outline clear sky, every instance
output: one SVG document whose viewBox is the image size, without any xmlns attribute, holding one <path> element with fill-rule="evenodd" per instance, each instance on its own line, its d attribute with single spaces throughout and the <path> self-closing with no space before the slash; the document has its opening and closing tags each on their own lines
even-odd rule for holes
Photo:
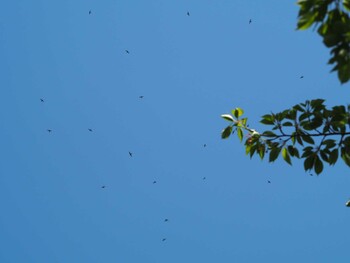
<svg viewBox="0 0 350 263">
<path fill-rule="evenodd" d="M 0 179 L 0 263 L 123 262 L 127 263 L 232 262 L 349 262 L 349 208 L 344 206 L 350 195 L 350 170 L 341 161 L 334 167 L 326 168 L 321 176 L 311 176 L 303 171 L 302 161 L 293 160 L 293 167 L 279 160 L 273 164 L 245 157 L 243 145 L 234 137 L 226 141 L 220 140 L 220 132 L 228 124 L 219 117 L 237 107 L 243 108 L 251 126 L 259 130 L 266 127 L 259 124 L 260 116 L 271 111 L 279 111 L 309 99 L 325 98 L 328 106 L 349 103 L 349 84 L 340 85 L 335 74 L 329 74 L 331 67 L 326 64 L 330 54 L 314 31 L 295 31 L 298 8 L 294 1 L 200 0 L 193 1 L 135 0 L 6 0 L 1 3 L 0 28 L 0 118 L 1 122 Z"/>
</svg>

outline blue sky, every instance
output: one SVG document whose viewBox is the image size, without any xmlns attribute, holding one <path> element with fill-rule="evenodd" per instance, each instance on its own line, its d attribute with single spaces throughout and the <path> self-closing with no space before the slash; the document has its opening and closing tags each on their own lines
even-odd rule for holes
<svg viewBox="0 0 350 263">
<path fill-rule="evenodd" d="M 335 74 L 329 74 L 330 68 L 327 64 L 329 53 L 313 30 L 302 32 L 295 31 L 298 8 L 294 1 L 229 1 L 225 0 L 178 1 L 142 0 L 119 1 L 113 0 L 39 1 L 12 0 L 2 3 L 0 20 L 1 126 L 0 204 L 2 211 L 0 218 L 0 262 L 144 262 L 348 262 L 349 210 L 344 205 L 349 197 L 349 170 L 342 162 L 331 168 L 326 167 L 321 177 L 311 176 L 303 171 L 301 162 L 294 161 L 292 168 L 280 160 L 272 164 L 245 156 L 243 147 L 236 138 L 224 141 L 220 139 L 220 133 L 227 123 L 219 117 L 237 107 L 243 108 L 251 126 L 259 129 L 266 128 L 259 124 L 260 116 L 271 111 L 279 111 L 307 99 L 325 98 L 328 106 L 348 103 L 349 84 L 340 85 Z"/>
</svg>

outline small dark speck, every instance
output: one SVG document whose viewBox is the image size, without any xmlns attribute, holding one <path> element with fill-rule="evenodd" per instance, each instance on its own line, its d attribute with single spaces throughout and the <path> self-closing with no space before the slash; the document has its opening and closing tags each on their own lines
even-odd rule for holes
<svg viewBox="0 0 350 263">
<path fill-rule="evenodd" d="M 204 144 L 203 147 L 206 147 L 208 145 Z"/>
<path fill-rule="evenodd" d="M 190 12 L 187 12 L 187 16 L 190 16 Z"/>
<path fill-rule="evenodd" d="M 162 240 L 163 242 L 166 241 L 166 238 L 163 238 Z"/>
<path fill-rule="evenodd" d="M 268 180 L 267 182 L 270 183 L 272 182 Z"/>
<path fill-rule="evenodd" d="M 250 19 L 249 22 L 250 25 L 252 23 L 252 19 Z"/>
<path fill-rule="evenodd" d="M 169 220 L 168 219 L 164 219 L 164 222 L 168 222 Z"/>
<path fill-rule="evenodd" d="M 89 128 L 90 129 L 88 129 L 91 133 L 93 130 Z"/>
<path fill-rule="evenodd" d="M 206 180 L 206 177 L 201 178 L 204 180 Z"/>
<path fill-rule="evenodd" d="M 40 101 L 43 102 L 44 102 L 44 99 L 41 98 Z"/>
<path fill-rule="evenodd" d="M 132 153 L 130 151 L 129 153 L 130 157 L 132 157 Z"/>
<path fill-rule="evenodd" d="M 129 54 L 131 53 L 127 50 L 124 51 L 128 54 Z"/>
<path fill-rule="evenodd" d="M 103 189 L 107 187 L 104 185 L 100 187 L 103 188 Z"/>
<path fill-rule="evenodd" d="M 144 96 L 139 96 L 140 99 L 144 98 Z"/>
<path fill-rule="evenodd" d="M 303 79 L 304 77 L 305 76 L 301 76 L 300 79 Z"/>
<path fill-rule="evenodd" d="M 47 130 L 50 134 L 52 131 L 51 129 L 47 129 Z"/>
<path fill-rule="evenodd" d="M 156 184 L 157 182 L 158 181 L 153 181 L 153 184 Z"/>
<path fill-rule="evenodd" d="M 89 15 L 93 14 L 92 13 L 91 9 L 90 11 L 89 9 Z"/>
</svg>

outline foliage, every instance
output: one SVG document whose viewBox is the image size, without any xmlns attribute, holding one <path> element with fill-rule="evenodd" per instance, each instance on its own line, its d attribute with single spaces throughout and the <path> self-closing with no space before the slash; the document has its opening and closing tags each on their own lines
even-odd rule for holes
<svg viewBox="0 0 350 263">
<path fill-rule="evenodd" d="M 297 29 L 302 30 L 306 29 L 313 25 L 318 28 L 317 32 L 323 39 L 323 43 L 329 48 L 331 48 L 331 57 L 328 62 L 328 64 L 336 64 L 331 71 L 337 71 L 340 82 L 344 83 L 350 80 L 350 20 L 348 12 L 350 11 L 350 0 L 299 0 L 297 3 L 300 7 L 298 18 Z"/>
<path fill-rule="evenodd" d="M 318 175 L 323 171 L 323 162 L 331 165 L 335 164 L 340 156 L 345 163 L 350 167 L 350 106 L 336 106 L 331 109 L 327 109 L 322 99 L 317 99 L 298 104 L 289 109 L 276 113 L 267 114 L 262 116 L 261 123 L 267 125 L 272 126 L 272 129 L 260 133 L 248 127 L 247 118 L 240 118 L 243 114 L 243 109 L 237 108 L 230 114 L 225 114 L 221 116 L 231 123 L 222 131 L 222 138 L 227 139 L 232 134 L 236 132 L 240 141 L 245 138 L 245 146 L 246 154 L 252 158 L 256 153 L 262 160 L 268 154 L 269 162 L 274 162 L 280 155 L 288 164 L 292 164 L 291 158 L 304 159 L 304 167 L 306 171 L 314 170 Z"/>
<path fill-rule="evenodd" d="M 339 157 L 350 167 L 350 120 L 350 106 L 335 106 L 331 109 L 327 109 L 322 98 L 298 104 L 291 108 L 278 113 L 265 114 L 261 120 L 261 124 L 273 126 L 271 130 L 260 133 L 248 127 L 247 118 L 241 118 L 243 110 L 239 108 L 232 110 L 231 114 L 225 114 L 221 116 L 231 123 L 222 132 L 222 138 L 226 139 L 236 132 L 240 141 L 246 138 L 245 143 L 246 154 L 252 156 L 257 153 L 262 160 L 269 153 L 269 162 L 274 162 L 280 155 L 288 164 L 292 164 L 291 158 L 304 159 L 304 169 L 308 171 L 313 170 L 319 175 L 323 170 L 324 164 L 334 165 Z M 332 71 L 337 71 L 339 80 L 342 84 L 350 81 L 350 0 L 298 0 L 299 10 L 297 27 L 298 31 L 307 29 L 314 25 L 318 33 L 323 39 L 325 46 L 331 49 L 328 64 L 334 64 Z"/>
</svg>

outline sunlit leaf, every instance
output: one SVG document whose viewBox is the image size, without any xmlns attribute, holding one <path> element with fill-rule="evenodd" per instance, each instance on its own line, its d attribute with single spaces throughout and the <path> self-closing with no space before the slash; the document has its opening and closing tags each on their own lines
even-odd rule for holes
<svg viewBox="0 0 350 263">
<path fill-rule="evenodd" d="M 227 114 L 222 114 L 221 117 L 228 121 L 233 122 L 235 121 L 231 115 Z"/>
<path fill-rule="evenodd" d="M 285 148 L 283 148 L 282 151 L 282 156 L 285 161 L 289 164 L 292 165 L 291 161 L 290 156 L 287 149 Z"/>
</svg>

